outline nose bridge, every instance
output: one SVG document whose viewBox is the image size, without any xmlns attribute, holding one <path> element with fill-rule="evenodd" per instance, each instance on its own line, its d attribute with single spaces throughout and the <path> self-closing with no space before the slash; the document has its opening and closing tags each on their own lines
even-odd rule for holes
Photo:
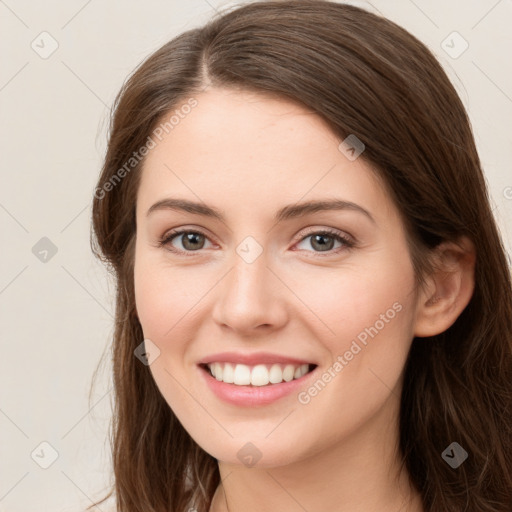
<svg viewBox="0 0 512 512">
<path fill-rule="evenodd" d="M 261 245 L 253 240 L 245 239 L 236 249 L 236 254 L 233 254 L 231 269 L 220 284 L 218 300 L 215 305 L 214 319 L 219 323 L 227 325 L 237 330 L 252 329 L 261 325 L 274 326 L 282 322 L 284 318 L 284 306 L 279 288 L 279 284 L 268 267 L 271 263 L 266 252 Z"/>
</svg>

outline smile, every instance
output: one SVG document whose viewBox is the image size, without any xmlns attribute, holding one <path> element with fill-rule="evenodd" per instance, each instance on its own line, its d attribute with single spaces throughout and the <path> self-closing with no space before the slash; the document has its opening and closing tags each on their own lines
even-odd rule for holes
<svg viewBox="0 0 512 512">
<path fill-rule="evenodd" d="M 250 407 L 265 406 L 306 387 L 309 380 L 313 379 L 317 372 L 317 365 L 313 364 L 257 364 L 253 366 L 236 363 L 215 362 L 197 365 L 201 375 L 209 389 L 218 398 L 227 403 L 240 407 Z"/>
<path fill-rule="evenodd" d="M 255 365 L 237 364 L 226 362 L 216 362 L 205 365 L 210 371 L 211 375 L 219 381 L 240 386 L 263 386 L 279 384 L 283 382 L 289 382 L 295 379 L 298 379 L 312 370 L 315 365 L 309 364 L 294 365 L 292 364 L 259 364 Z"/>
</svg>

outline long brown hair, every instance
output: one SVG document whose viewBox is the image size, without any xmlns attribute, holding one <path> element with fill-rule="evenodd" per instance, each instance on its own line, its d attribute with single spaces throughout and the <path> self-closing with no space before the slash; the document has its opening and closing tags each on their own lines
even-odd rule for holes
<svg viewBox="0 0 512 512">
<path fill-rule="evenodd" d="M 135 310 L 133 279 L 136 198 L 142 160 L 127 168 L 126 161 L 143 146 L 162 118 L 210 85 L 267 93 L 298 102 L 323 118 L 341 139 L 352 133 L 366 145 L 363 156 L 386 185 L 403 218 L 418 286 L 430 268 L 429 254 L 441 241 L 457 241 L 461 235 L 469 237 L 476 247 L 475 289 L 469 304 L 450 328 L 438 336 L 414 339 L 406 365 L 400 413 L 400 447 L 403 464 L 419 492 L 426 512 L 510 512 L 512 508 L 512 284 L 506 256 L 489 203 L 488 193 L 467 114 L 452 84 L 431 52 L 414 37 L 393 22 L 353 6 L 320 0 L 254 2 L 212 18 L 205 26 L 182 33 L 146 59 L 125 83 L 116 99 L 111 120 L 108 148 L 93 202 L 93 251 L 109 265 L 117 281 L 116 322 L 112 348 L 115 400 L 111 438 L 115 484 L 109 496 L 115 493 L 118 512 L 186 511 L 191 505 L 199 512 L 207 512 L 220 479 L 217 461 L 191 439 L 159 392 L 148 368 L 134 357 L 134 350 L 144 338 Z M 455 440 L 470 454 L 467 460 L 455 470 L 442 459 L 442 451 Z"/>
</svg>

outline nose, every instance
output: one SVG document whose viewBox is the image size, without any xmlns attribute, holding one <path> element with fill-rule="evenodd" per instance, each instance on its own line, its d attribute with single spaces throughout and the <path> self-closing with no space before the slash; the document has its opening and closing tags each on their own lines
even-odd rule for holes
<svg viewBox="0 0 512 512">
<path fill-rule="evenodd" d="M 255 261 L 248 263 L 236 253 L 233 258 L 233 266 L 217 286 L 213 316 L 214 321 L 224 329 L 229 329 L 241 336 L 250 336 L 263 332 L 268 333 L 285 325 L 288 318 L 286 303 L 286 288 L 270 267 L 264 251 Z"/>
</svg>

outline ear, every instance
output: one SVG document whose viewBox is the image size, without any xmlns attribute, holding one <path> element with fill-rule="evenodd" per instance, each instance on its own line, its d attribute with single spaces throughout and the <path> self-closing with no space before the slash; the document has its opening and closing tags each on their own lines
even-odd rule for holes
<svg viewBox="0 0 512 512">
<path fill-rule="evenodd" d="M 474 277 L 476 254 L 474 245 L 469 238 L 463 237 L 457 242 L 443 242 L 434 249 L 434 272 L 426 278 L 426 285 L 419 293 L 416 308 L 416 316 L 414 328 L 414 336 L 425 337 L 437 335 L 447 330 L 456 320 L 470 301 L 474 290 Z"/>
</svg>

